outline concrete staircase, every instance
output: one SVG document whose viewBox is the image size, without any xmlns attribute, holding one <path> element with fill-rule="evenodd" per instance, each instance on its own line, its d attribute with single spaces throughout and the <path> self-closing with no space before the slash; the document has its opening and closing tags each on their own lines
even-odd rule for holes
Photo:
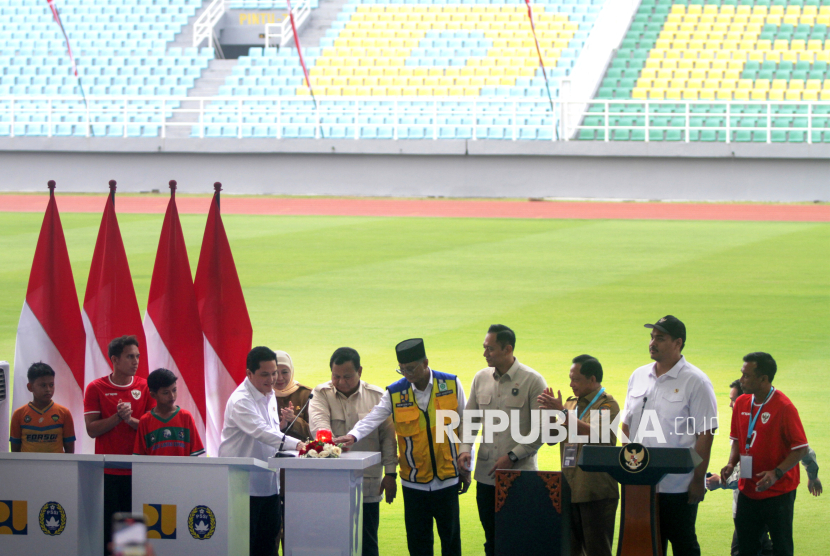
<svg viewBox="0 0 830 556">
<path fill-rule="evenodd" d="M 318 8 L 312 11 L 307 24 L 303 30 L 299 33 L 300 37 L 300 43 L 303 49 L 320 46 L 320 39 L 324 37 L 326 32 L 331 26 L 348 0 L 320 0 Z"/>
<path fill-rule="evenodd" d="M 321 0 L 319 7 L 311 13 L 308 23 L 300 33 L 300 41 L 303 48 L 319 47 L 321 38 L 323 38 L 348 0 Z M 188 97 L 211 97 L 218 94 L 219 87 L 223 85 L 237 63 L 237 59 L 213 59 L 195 82 L 194 87 L 188 91 Z M 211 0 L 204 0 L 203 4 L 182 29 L 167 46 L 183 48 L 192 47 L 193 24 L 205 10 Z M 197 110 L 191 113 L 177 113 L 166 121 L 170 124 L 199 123 L 198 111 L 199 101 L 183 101 L 180 108 Z M 170 138 L 185 138 L 190 136 L 192 129 L 191 125 L 177 125 L 166 128 L 166 136 Z"/>
<path fill-rule="evenodd" d="M 196 80 L 193 88 L 188 91 L 188 97 L 212 97 L 218 94 L 219 87 L 223 85 L 237 63 L 236 59 L 223 60 L 215 59 L 210 61 L 207 69 L 203 70 L 200 78 Z M 176 113 L 166 121 L 170 123 L 183 123 L 187 122 L 196 123 L 200 120 L 197 112 L 187 113 Z M 190 136 L 191 126 L 178 126 L 168 127 L 166 133 L 169 138 L 184 138 Z M 180 108 L 198 110 L 200 101 L 183 101 Z"/>
<path fill-rule="evenodd" d="M 207 7 L 211 2 L 211 0 L 203 0 L 202 6 L 196 11 L 194 15 L 189 18 L 186 25 L 184 25 L 179 33 L 175 35 L 173 40 L 167 44 L 168 48 L 175 47 L 183 48 L 192 46 L 193 34 L 193 26 L 195 22 L 207 8 Z M 207 46 L 206 43 L 200 46 Z"/>
</svg>

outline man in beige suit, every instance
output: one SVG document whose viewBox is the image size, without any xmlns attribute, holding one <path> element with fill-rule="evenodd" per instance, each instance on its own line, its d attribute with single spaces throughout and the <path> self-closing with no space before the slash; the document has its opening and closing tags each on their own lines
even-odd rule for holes
<svg viewBox="0 0 830 556">
<path fill-rule="evenodd" d="M 324 429 L 332 431 L 334 437 L 344 436 L 381 401 L 384 390 L 361 380 L 362 368 L 358 351 L 348 347 L 341 347 L 334 352 L 330 360 L 331 380 L 314 388 L 309 408 L 309 424 L 312 437 L 316 436 L 318 430 Z M 364 500 L 363 509 L 363 556 L 378 556 L 379 505 L 385 491 L 386 502 L 392 504 L 397 492 L 397 445 L 393 421 L 390 417 L 369 435 L 352 445 L 350 451 L 381 452 L 381 462 L 365 470 L 363 481 Z"/>
</svg>

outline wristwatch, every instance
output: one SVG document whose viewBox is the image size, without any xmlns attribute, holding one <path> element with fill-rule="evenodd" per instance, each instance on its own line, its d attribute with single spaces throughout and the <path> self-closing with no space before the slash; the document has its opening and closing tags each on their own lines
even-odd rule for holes
<svg viewBox="0 0 830 556">
<path fill-rule="evenodd" d="M 511 451 L 507 453 L 507 455 L 513 464 L 519 461 L 519 458 Z"/>
<path fill-rule="evenodd" d="M 777 479 L 781 479 L 784 476 L 785 472 L 781 469 L 777 467 L 774 470 L 775 474 Z"/>
</svg>

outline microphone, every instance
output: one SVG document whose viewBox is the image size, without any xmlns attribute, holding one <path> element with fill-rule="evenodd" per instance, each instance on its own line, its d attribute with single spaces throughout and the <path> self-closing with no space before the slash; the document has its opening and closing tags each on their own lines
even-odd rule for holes
<svg viewBox="0 0 830 556">
<path fill-rule="evenodd" d="M 640 415 L 638 420 L 636 433 L 638 434 L 642 423 L 642 418 L 644 414 L 645 405 L 646 405 L 648 398 L 646 395 L 644 398 L 643 406 L 642 406 Z M 634 442 L 634 438 L 638 435 L 634 434 L 636 435 L 628 439 L 632 442 Z"/>
<path fill-rule="evenodd" d="M 303 412 L 309 404 L 313 397 L 313 393 L 310 393 L 308 398 L 304 405 L 301 409 L 295 416 L 295 417 L 283 433 L 283 437 L 279 447 L 274 457 L 278 458 L 285 457 L 296 457 L 292 454 L 289 454 L 282 451 L 287 433 L 292 427 L 299 417 Z"/>
</svg>

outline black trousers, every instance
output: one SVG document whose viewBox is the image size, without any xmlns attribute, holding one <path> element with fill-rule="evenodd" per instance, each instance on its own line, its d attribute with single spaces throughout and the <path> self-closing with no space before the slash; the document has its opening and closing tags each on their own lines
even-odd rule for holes
<svg viewBox="0 0 830 556">
<path fill-rule="evenodd" d="M 362 556 L 379 556 L 378 540 L 379 512 L 380 502 L 363 503 L 363 521 L 362 544 Z"/>
<path fill-rule="evenodd" d="M 277 551 L 276 543 L 280 528 L 279 495 L 261 497 L 257 496 L 250 496 L 250 556 L 275 556 Z"/>
<path fill-rule="evenodd" d="M 688 493 L 658 493 L 659 509 L 660 531 L 662 542 L 663 553 L 666 553 L 669 541 L 671 543 L 674 556 L 700 556 L 701 552 L 696 535 L 695 526 L 698 504 L 688 504 Z"/>
<path fill-rule="evenodd" d="M 740 556 L 756 556 L 761 548 L 761 540 L 764 529 L 768 530 L 772 543 L 774 556 L 792 556 L 794 551 L 792 524 L 796 494 L 796 489 L 788 493 L 760 500 L 754 500 L 740 493 L 738 497 L 737 510 L 735 521 Z"/>
<path fill-rule="evenodd" d="M 496 490 L 495 486 L 485 484 L 477 480 L 476 485 L 476 499 L 480 521 L 485 535 L 484 551 L 486 556 L 493 556 L 495 552 L 495 508 Z"/>
<path fill-rule="evenodd" d="M 114 513 L 124 512 L 128 513 L 132 512 L 132 479 L 131 475 L 116 475 L 104 474 L 104 555 L 110 554 L 106 546 L 112 541 L 112 518 Z"/>
<path fill-rule="evenodd" d="M 571 539 L 570 556 L 612 556 L 612 552 L 616 513 L 619 501 L 618 499 L 605 499 L 571 504 Z"/>
<path fill-rule="evenodd" d="M 433 532 L 433 520 L 435 520 L 441 542 L 441 556 L 461 556 L 461 546 L 458 489 L 457 484 L 449 487 L 434 491 L 423 491 L 405 487 L 401 487 L 403 492 L 407 541 L 410 556 L 433 556 L 434 537 Z"/>
<path fill-rule="evenodd" d="M 757 556 L 773 556 L 773 546 L 768 533 L 765 529 L 760 542 L 762 546 Z M 733 536 L 731 548 L 731 556 L 739 556 L 740 553 L 737 534 L 737 530 L 733 531 Z"/>
</svg>

